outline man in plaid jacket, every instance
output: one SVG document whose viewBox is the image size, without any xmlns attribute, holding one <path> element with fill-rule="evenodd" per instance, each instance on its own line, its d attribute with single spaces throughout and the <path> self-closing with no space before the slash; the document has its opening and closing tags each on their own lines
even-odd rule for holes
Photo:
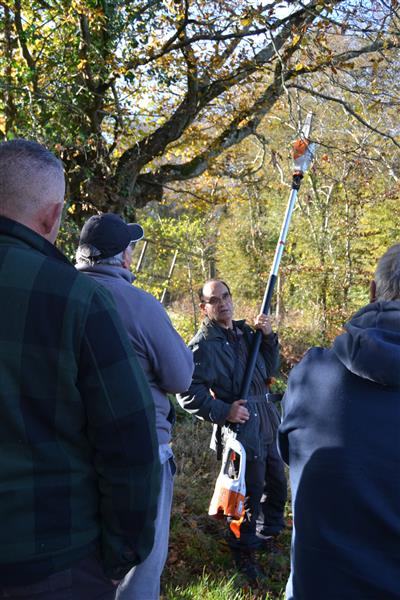
<svg viewBox="0 0 400 600">
<path fill-rule="evenodd" d="M 48 151 L 34 142 L 16 140 L 0 144 L 0 499 L 0 597 L 48 600 L 110 600 L 115 597 L 115 585 L 132 567 L 145 559 L 152 547 L 160 471 L 153 401 L 148 386 L 108 293 L 103 287 L 77 271 L 53 245 L 59 229 L 65 188 L 62 164 Z"/>
</svg>

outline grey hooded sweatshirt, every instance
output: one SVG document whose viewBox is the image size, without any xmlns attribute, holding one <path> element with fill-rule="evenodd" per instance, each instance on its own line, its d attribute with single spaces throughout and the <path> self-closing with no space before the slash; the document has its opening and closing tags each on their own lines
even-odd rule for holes
<svg viewBox="0 0 400 600">
<path fill-rule="evenodd" d="M 172 422 L 171 414 L 174 413 L 167 395 L 185 391 L 191 383 L 193 370 L 193 359 L 191 350 L 187 348 L 184 342 L 173 326 L 163 306 L 150 294 L 132 285 L 135 276 L 129 271 L 122 267 L 97 264 L 93 266 L 85 265 L 78 263 L 77 269 L 94 279 L 110 291 L 115 301 L 118 312 L 127 330 L 128 334 L 145 374 L 151 389 L 156 409 L 156 424 L 159 444 L 169 443 L 171 438 Z"/>
</svg>

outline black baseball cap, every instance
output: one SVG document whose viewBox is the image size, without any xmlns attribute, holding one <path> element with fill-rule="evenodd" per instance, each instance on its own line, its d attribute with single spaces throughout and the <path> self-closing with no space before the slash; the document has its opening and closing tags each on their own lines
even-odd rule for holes
<svg viewBox="0 0 400 600">
<path fill-rule="evenodd" d="M 103 213 L 89 218 L 82 228 L 79 241 L 79 247 L 86 246 L 88 256 L 95 255 L 99 258 L 107 258 L 118 254 L 127 248 L 131 242 L 136 242 L 143 238 L 144 232 L 142 226 L 136 223 L 125 223 L 119 215 L 112 213 Z M 91 247 L 94 249 L 91 254 Z"/>
</svg>

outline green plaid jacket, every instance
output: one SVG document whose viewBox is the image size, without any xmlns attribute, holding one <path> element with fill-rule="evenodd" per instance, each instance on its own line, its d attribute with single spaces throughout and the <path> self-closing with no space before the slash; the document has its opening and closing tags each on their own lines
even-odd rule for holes
<svg viewBox="0 0 400 600">
<path fill-rule="evenodd" d="M 148 386 L 108 292 L 84 274 L 80 274 L 54 246 L 28 228 L 11 220 L 0 217 L 0 585 L 21 585 L 41 579 L 53 572 L 64 569 L 90 553 L 98 553 L 107 577 L 119 579 L 133 566 L 144 559 L 152 548 L 160 473 L 153 401 Z"/>
</svg>

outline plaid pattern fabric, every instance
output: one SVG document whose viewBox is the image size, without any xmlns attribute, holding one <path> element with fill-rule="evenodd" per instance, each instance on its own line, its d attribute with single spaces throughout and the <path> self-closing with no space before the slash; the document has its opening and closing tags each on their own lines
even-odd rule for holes
<svg viewBox="0 0 400 600">
<path fill-rule="evenodd" d="M 0 216 L 0 512 L 1 524 L 0 547 L 0 586 L 29 583 L 68 566 L 93 551 L 99 550 L 106 574 L 115 579 L 121 578 L 133 565 L 144 559 L 152 548 L 160 473 L 153 401 L 145 378 L 133 352 L 109 293 L 102 287 L 78 272 L 52 244 L 22 225 Z"/>
</svg>

